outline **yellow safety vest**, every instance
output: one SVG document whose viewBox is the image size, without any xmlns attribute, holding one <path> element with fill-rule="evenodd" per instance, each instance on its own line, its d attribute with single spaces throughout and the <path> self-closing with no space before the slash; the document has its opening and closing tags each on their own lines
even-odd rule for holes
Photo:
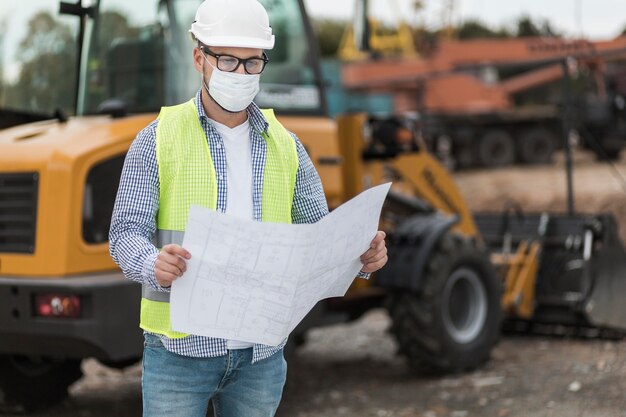
<svg viewBox="0 0 626 417">
<path fill-rule="evenodd" d="M 181 243 L 186 225 L 190 205 L 197 205 L 214 210 L 217 206 L 217 186 L 215 169 L 207 139 L 198 117 L 198 112 L 193 99 L 183 104 L 161 108 L 156 133 L 156 153 L 160 185 L 159 208 L 157 215 L 157 245 L 161 247 L 170 243 Z M 267 149 L 264 168 L 262 194 L 262 221 L 268 222 L 291 223 L 291 213 L 298 161 L 294 139 L 276 118 L 272 110 L 261 110 L 269 124 L 267 132 L 260 132 L 265 141 Z M 181 338 L 188 335 L 171 330 L 169 302 L 169 293 L 156 291 L 144 284 L 142 294 L 140 328 L 150 332 L 164 335 L 170 338 Z"/>
</svg>

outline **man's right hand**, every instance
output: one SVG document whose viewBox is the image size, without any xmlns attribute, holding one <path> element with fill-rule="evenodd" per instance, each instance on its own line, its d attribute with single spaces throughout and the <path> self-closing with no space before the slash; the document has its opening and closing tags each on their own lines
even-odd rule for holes
<svg viewBox="0 0 626 417">
<path fill-rule="evenodd" d="M 186 260 L 191 259 L 191 254 L 186 250 L 180 246 L 175 244 L 170 244 L 163 247 L 157 257 L 154 269 L 157 282 L 163 287 L 169 288 L 171 286 L 172 282 L 179 278 L 186 270 Z"/>
</svg>

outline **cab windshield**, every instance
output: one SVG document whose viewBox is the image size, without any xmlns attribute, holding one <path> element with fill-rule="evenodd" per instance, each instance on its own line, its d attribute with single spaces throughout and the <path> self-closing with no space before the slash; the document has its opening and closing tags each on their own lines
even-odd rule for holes
<svg viewBox="0 0 626 417">
<path fill-rule="evenodd" d="M 156 112 L 161 106 L 180 103 L 194 96 L 201 84 L 200 74 L 193 68 L 192 53 L 194 45 L 188 32 L 200 0 L 149 0 L 139 1 L 117 0 L 99 0 L 96 15 L 88 21 L 79 87 L 78 114 L 97 114 L 107 101 L 115 100 L 123 104 L 129 113 Z M 261 90 L 255 101 L 262 107 L 271 107 L 279 112 L 312 113 L 321 113 L 321 100 L 308 39 L 298 0 L 261 0 L 269 13 L 276 39 L 275 49 L 266 52 L 270 60 L 261 78 Z"/>
<path fill-rule="evenodd" d="M 59 3 L 51 0 L 29 0 L 20 2 L 3 1 L 0 7 L 0 111 L 0 128 L 15 122 L 20 123 L 22 116 L 33 115 L 34 119 L 50 117 L 57 109 L 66 114 L 74 114 L 76 94 L 76 63 L 78 48 L 77 40 L 79 24 L 78 19 L 71 16 L 58 16 Z"/>
</svg>

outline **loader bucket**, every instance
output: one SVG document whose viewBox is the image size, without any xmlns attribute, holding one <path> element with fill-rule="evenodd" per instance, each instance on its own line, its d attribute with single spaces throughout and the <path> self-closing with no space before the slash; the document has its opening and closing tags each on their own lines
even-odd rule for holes
<svg viewBox="0 0 626 417">
<path fill-rule="evenodd" d="M 590 260 L 588 271 L 592 278 L 592 286 L 590 294 L 585 303 L 584 310 L 590 323 L 597 327 L 605 327 L 619 329 L 626 329 L 626 304 L 625 300 L 626 290 L 626 252 L 617 234 L 617 226 L 612 216 L 606 215 L 599 218 L 602 224 L 602 246 Z"/>
<path fill-rule="evenodd" d="M 492 253 L 501 253 L 505 235 L 509 236 L 511 248 L 517 248 L 526 243 L 541 242 L 541 248 L 531 317 L 521 316 L 514 311 L 508 312 L 507 320 L 520 320 L 541 325 L 542 333 L 551 333 L 559 328 L 567 328 L 570 334 L 589 335 L 598 334 L 613 338 L 626 332 L 626 303 L 623 298 L 626 293 L 626 252 L 619 238 L 617 223 L 611 214 L 592 215 L 580 214 L 570 215 L 554 213 L 525 213 L 507 220 L 507 213 L 476 213 L 475 219 L 484 240 Z M 600 332 L 589 331 L 594 329 Z"/>
</svg>

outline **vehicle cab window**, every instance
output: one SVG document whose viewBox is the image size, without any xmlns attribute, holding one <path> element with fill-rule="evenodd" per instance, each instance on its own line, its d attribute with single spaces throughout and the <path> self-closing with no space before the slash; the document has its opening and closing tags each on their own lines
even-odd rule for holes
<svg viewBox="0 0 626 417">
<path fill-rule="evenodd" d="M 58 3 L 50 0 L 30 0 L 26 2 L 4 2 L 0 10 L 0 109 L 3 113 L 0 123 L 13 121 L 13 124 L 51 117 L 56 110 L 60 110 L 66 114 L 73 114 L 75 106 L 77 41 L 78 27 L 77 19 L 70 16 L 58 16 Z M 5 127 L 11 124 L 5 124 L 0 127 Z"/>
</svg>

